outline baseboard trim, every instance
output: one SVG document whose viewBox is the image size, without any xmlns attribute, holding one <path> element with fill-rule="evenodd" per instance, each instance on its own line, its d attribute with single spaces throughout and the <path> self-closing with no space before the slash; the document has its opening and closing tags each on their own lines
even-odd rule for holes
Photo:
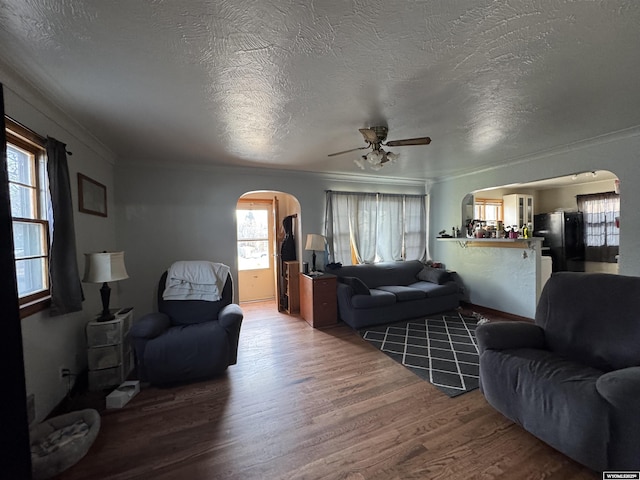
<svg viewBox="0 0 640 480">
<path fill-rule="evenodd" d="M 508 320 L 519 321 L 523 321 L 531 323 L 534 323 L 534 319 L 513 314 L 482 306 L 462 301 L 460 303 L 461 307 L 467 309 L 472 310 L 481 314 L 485 316 L 494 316 L 502 318 Z"/>
</svg>

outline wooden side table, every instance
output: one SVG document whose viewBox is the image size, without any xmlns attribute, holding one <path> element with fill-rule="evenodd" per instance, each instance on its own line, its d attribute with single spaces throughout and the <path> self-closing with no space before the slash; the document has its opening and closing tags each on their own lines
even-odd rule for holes
<svg viewBox="0 0 640 480">
<path fill-rule="evenodd" d="M 312 276 L 305 274 L 300 274 L 300 310 L 302 318 L 314 328 L 319 328 L 328 327 L 337 324 L 337 276 L 330 274 L 324 274 Z"/>
</svg>

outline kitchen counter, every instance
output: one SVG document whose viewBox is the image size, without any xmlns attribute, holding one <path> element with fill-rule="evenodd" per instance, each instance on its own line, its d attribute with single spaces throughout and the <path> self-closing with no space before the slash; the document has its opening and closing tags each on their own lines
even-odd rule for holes
<svg viewBox="0 0 640 480">
<path fill-rule="evenodd" d="M 452 237 L 437 237 L 436 240 L 441 241 L 458 242 L 463 248 L 470 247 L 483 247 L 487 248 L 491 247 L 498 248 L 522 248 L 524 244 L 528 248 L 536 249 L 536 244 L 540 244 L 544 241 L 544 237 L 518 238 L 519 239 L 503 238 L 482 238 Z"/>
</svg>

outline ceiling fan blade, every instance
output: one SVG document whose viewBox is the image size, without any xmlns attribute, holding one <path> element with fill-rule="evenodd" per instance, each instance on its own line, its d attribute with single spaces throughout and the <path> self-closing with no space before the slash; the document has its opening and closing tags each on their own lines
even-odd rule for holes
<svg viewBox="0 0 640 480">
<path fill-rule="evenodd" d="M 362 146 L 364 147 L 360 147 L 344 151 L 334 153 L 327 155 L 330 157 L 344 154 L 359 150 L 371 148 L 368 146 Z"/>
<path fill-rule="evenodd" d="M 373 144 L 378 143 L 378 137 L 376 133 L 373 129 L 369 128 L 362 128 L 358 130 L 360 131 L 360 132 L 364 137 L 366 141 Z"/>
<path fill-rule="evenodd" d="M 427 145 L 431 143 L 430 137 L 419 137 L 421 138 L 406 139 L 386 142 L 386 146 L 394 147 L 395 146 L 399 146 L 422 145 Z"/>
</svg>

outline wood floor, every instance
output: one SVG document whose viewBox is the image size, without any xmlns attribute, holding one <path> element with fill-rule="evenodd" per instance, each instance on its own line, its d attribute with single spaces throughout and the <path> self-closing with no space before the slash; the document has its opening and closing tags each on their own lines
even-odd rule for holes
<svg viewBox="0 0 640 480">
<path fill-rule="evenodd" d="M 238 363 L 220 378 L 170 389 L 146 387 L 123 409 L 103 412 L 100 435 L 85 458 L 58 478 L 70 479 L 268 479 L 403 479 L 595 479 L 601 476 L 567 459 L 494 411 L 477 390 L 451 399 L 366 343 L 345 324 L 326 330 L 314 330 L 300 319 L 278 313 L 273 303 L 244 304 L 245 318 L 242 328 Z"/>
</svg>

